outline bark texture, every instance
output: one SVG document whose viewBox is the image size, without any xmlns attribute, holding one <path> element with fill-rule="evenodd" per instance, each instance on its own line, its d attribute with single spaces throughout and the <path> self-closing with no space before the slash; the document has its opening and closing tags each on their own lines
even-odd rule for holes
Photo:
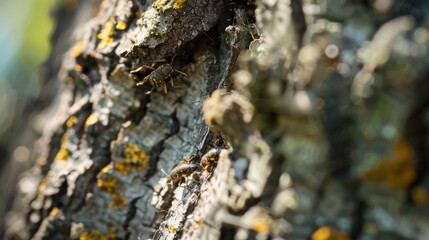
<svg viewBox="0 0 429 240">
<path fill-rule="evenodd" d="M 7 220 L 7 239 L 309 239 L 316 240 L 341 239 L 427 239 L 429 235 L 427 214 L 429 209 L 428 150 L 429 66 L 427 25 L 429 5 L 426 1 L 336 1 L 262 0 L 257 2 L 225 0 L 157 0 L 153 2 L 133 0 L 105 0 L 97 8 L 96 17 L 76 28 L 74 45 L 64 56 L 57 82 L 60 86 L 50 108 L 34 168 L 21 179 L 16 200 Z M 76 17 L 85 8 L 77 8 Z"/>
</svg>

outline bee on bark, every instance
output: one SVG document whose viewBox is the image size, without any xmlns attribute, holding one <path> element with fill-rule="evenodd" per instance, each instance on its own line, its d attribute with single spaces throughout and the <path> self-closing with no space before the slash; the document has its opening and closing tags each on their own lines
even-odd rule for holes
<svg viewBox="0 0 429 240">
<path fill-rule="evenodd" d="M 171 66 L 171 64 L 165 63 L 155 68 L 156 67 L 153 67 L 144 65 L 134 70 L 130 71 L 132 74 L 140 72 L 145 68 L 151 70 L 153 70 L 139 82 L 135 85 L 140 86 L 146 84 L 148 81 L 152 88 L 145 94 L 149 94 L 154 90 L 152 89 L 163 87 L 165 94 L 167 94 L 167 86 L 165 80 L 169 78 L 171 82 L 172 87 L 174 87 L 174 84 L 173 79 L 171 75 L 173 72 L 176 72 L 184 75 L 187 76 L 186 73 L 180 71 L 175 69 Z"/>
<path fill-rule="evenodd" d="M 203 156 L 200 163 L 201 167 L 205 170 L 203 171 L 209 172 L 210 170 L 210 169 L 214 168 L 217 163 L 219 159 L 220 151 L 221 153 L 221 148 L 214 148 L 216 149 L 212 149 Z"/>
<path fill-rule="evenodd" d="M 184 179 L 195 171 L 198 167 L 198 165 L 194 162 L 199 160 L 199 159 L 198 155 L 193 155 L 187 159 L 180 162 L 179 165 L 174 168 L 173 169 L 168 176 L 168 182 L 174 187 L 176 187 L 180 185 Z"/>
</svg>

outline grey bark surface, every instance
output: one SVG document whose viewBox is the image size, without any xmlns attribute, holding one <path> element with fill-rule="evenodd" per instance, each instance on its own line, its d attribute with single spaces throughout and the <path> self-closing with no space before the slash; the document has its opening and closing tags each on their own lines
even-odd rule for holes
<svg viewBox="0 0 429 240">
<path fill-rule="evenodd" d="M 154 2 L 123 0 L 105 0 L 98 5 L 95 17 L 83 24 L 76 24 L 74 46 L 64 55 L 60 71 L 53 64 L 52 77 L 60 85 L 49 108 L 35 166 L 24 175 L 20 182 L 14 207 L 8 217 L 6 239 L 317 239 L 427 239 L 429 235 L 427 216 L 429 201 L 427 163 L 429 90 L 427 86 L 429 33 L 426 24 L 429 6 L 425 1 L 330 1 L 266 0 L 259 1 L 159 0 Z M 174 70 L 165 73 L 157 67 L 169 63 Z M 84 8 L 76 8 L 76 19 Z M 163 84 L 167 85 L 168 92 L 164 93 Z"/>
</svg>

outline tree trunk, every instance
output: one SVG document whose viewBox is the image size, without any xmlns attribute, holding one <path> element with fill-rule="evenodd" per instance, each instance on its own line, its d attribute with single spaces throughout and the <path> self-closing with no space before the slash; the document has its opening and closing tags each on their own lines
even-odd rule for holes
<svg viewBox="0 0 429 240">
<path fill-rule="evenodd" d="M 46 67 L 59 86 L 49 108 L 35 166 L 20 181 L 14 207 L 8 215 L 6 239 L 300 239 L 427 239 L 429 235 L 427 215 L 429 200 L 427 170 L 429 87 L 425 82 L 429 74 L 427 21 L 429 5 L 426 1 L 325 1 L 273 0 L 250 1 L 180 0 L 157 0 L 153 2 L 122 0 L 109 0 L 95 7 L 97 14 L 91 21 L 67 25 L 75 34 L 74 46 L 66 53 L 57 79 L 55 65 Z M 78 19 L 90 9 L 80 6 L 69 20 Z M 59 23 L 68 16 L 56 16 Z M 61 46 L 62 41 L 54 41 L 54 46 Z"/>
</svg>

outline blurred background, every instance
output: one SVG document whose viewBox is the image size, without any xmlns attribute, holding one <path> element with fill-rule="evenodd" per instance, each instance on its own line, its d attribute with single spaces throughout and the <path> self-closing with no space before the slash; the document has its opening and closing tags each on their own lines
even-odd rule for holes
<svg viewBox="0 0 429 240">
<path fill-rule="evenodd" d="M 55 0 L 25 0 L 13 1 L 1 0 L 0 5 L 0 97 L 0 169 L 7 163 L 7 152 L 10 147 L 14 145 L 14 138 L 17 131 L 16 127 L 29 120 L 20 118 L 25 108 L 25 103 L 34 99 L 38 96 L 40 88 L 39 70 L 39 65 L 47 58 L 49 51 L 49 39 L 53 24 L 53 20 L 50 16 L 49 11 L 53 7 Z"/>
<path fill-rule="evenodd" d="M 1 185 L 7 185 L 8 175 L 17 173 L 7 171 L 7 166 L 14 162 L 29 167 L 30 151 L 32 147 L 34 134 L 22 134 L 30 123 L 31 102 L 36 100 L 39 94 L 41 83 L 39 67 L 49 55 L 50 47 L 49 39 L 54 25 L 50 12 L 55 6 L 55 0 L 0 0 L 0 174 Z M 7 209 L 4 198 L 7 194 L 5 189 L 0 188 L 2 197 L 0 197 L 0 219 Z M 13 191 L 14 186 L 12 182 L 8 190 Z"/>
</svg>

